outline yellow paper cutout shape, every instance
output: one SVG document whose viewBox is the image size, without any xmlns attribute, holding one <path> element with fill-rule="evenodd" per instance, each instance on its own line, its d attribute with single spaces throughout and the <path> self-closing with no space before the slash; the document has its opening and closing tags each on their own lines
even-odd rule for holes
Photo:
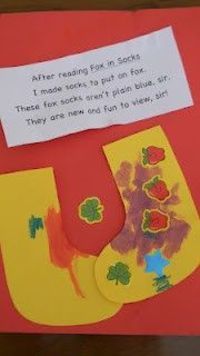
<svg viewBox="0 0 200 356">
<path fill-rule="evenodd" d="M 3 261 L 7 283 L 11 298 L 18 312 L 27 319 L 38 324 L 53 325 L 78 325 L 92 323 L 108 318 L 117 313 L 122 304 L 109 302 L 98 290 L 94 275 L 95 256 L 84 256 L 72 246 L 69 243 L 63 231 L 59 205 L 52 168 L 46 168 L 1 175 L 0 179 L 1 212 L 0 227 L 1 234 L 0 239 Z"/>
<path fill-rule="evenodd" d="M 200 224 L 199 217 L 183 175 L 168 141 L 160 126 L 138 133 L 105 146 L 104 151 L 116 182 L 126 211 L 126 217 L 124 226 L 117 236 L 103 250 L 97 260 L 95 267 L 95 273 L 98 286 L 102 294 L 108 299 L 116 302 L 127 303 L 139 301 L 154 296 L 171 288 L 191 274 L 199 266 L 200 256 Z"/>
</svg>

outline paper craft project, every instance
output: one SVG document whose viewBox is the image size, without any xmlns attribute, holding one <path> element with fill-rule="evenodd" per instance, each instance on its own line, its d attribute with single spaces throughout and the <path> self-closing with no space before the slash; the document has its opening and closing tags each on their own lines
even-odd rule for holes
<svg viewBox="0 0 200 356">
<path fill-rule="evenodd" d="M 156 127 L 120 140 L 104 147 L 104 150 L 125 206 L 126 216 L 124 226 L 117 236 L 105 248 L 98 258 L 95 267 L 95 274 L 99 289 L 105 297 L 112 301 L 124 303 L 128 303 L 143 300 L 174 286 L 189 275 L 200 265 L 200 241 L 199 237 L 200 227 L 200 221 L 185 180 L 168 141 L 160 127 Z"/>
<path fill-rule="evenodd" d="M 92 323 L 111 317 L 121 308 L 121 304 L 108 301 L 98 290 L 93 273 L 96 257 L 83 254 L 71 245 L 63 231 L 61 215 L 52 168 L 47 168 L 2 175 L 0 177 L 1 214 L 0 229 L 1 233 L 0 240 L 6 279 L 12 301 L 17 311 L 25 318 L 38 324 L 55 325 L 76 325 Z"/>
<path fill-rule="evenodd" d="M 15 14 L 0 14 L 0 65 L 2 73 L 12 66 L 12 73 L 4 86 L 0 75 L 0 118 L 5 127 L 4 110 L 12 133 L 9 137 L 9 146 L 24 145 L 9 149 L 3 131 L 0 127 L 0 326 L 1 332 L 144 335 L 200 335 L 199 311 L 200 307 L 199 229 L 200 183 L 199 157 L 200 107 L 199 101 L 200 85 L 199 64 L 200 8 L 115 12 L 59 12 Z M 120 79 L 121 87 L 115 80 L 105 83 L 106 90 L 116 93 L 116 98 L 105 103 L 97 86 L 90 94 L 99 94 L 99 98 L 89 102 L 91 108 L 108 107 L 126 102 L 125 96 L 136 103 L 135 96 L 147 98 L 167 90 L 169 94 L 157 99 L 160 112 L 149 112 L 152 105 L 147 102 L 142 105 L 140 99 L 130 112 L 130 123 L 123 125 L 113 125 L 114 121 L 125 123 L 129 112 L 125 107 L 117 117 L 115 112 L 107 112 L 107 116 L 92 112 L 84 122 L 101 123 L 108 119 L 110 127 L 96 130 L 87 130 L 53 140 L 46 136 L 47 121 L 39 120 L 53 115 L 50 109 L 45 109 L 45 116 L 40 116 L 38 110 L 19 112 L 7 111 L 7 107 L 36 105 L 38 98 L 30 88 L 37 91 L 57 87 L 48 84 L 55 79 L 34 80 L 24 93 L 22 72 L 17 78 L 19 68 L 38 66 L 73 56 L 81 59 L 87 53 L 105 50 L 141 40 L 144 35 L 148 38 L 148 48 L 157 48 L 155 52 L 148 51 L 137 63 L 148 70 L 135 76 Z M 151 80 L 155 85 L 120 94 L 115 90 Z M 113 74 L 137 69 L 136 62 L 113 67 Z M 82 80 L 76 76 L 63 79 L 68 84 L 92 80 L 91 75 L 82 73 Z M 54 102 L 64 93 L 49 91 L 41 101 Z M 66 99 L 85 95 L 84 87 L 66 92 Z M 51 120 L 51 128 L 57 127 L 62 130 L 66 119 L 56 116 L 56 120 Z M 96 79 L 111 76 L 110 69 L 105 69 L 92 74 Z M 153 40 L 155 33 L 165 34 L 165 39 L 174 39 L 172 49 L 167 41 Z M 76 111 L 81 102 L 63 105 L 67 111 Z M 25 119 L 34 124 L 27 125 L 27 136 L 19 125 Z M 35 133 L 41 142 L 45 137 L 49 141 L 25 145 L 24 137 L 27 143 L 35 142 Z M 73 61 L 73 69 L 85 68 L 85 62 L 78 65 Z M 43 71 L 34 74 L 39 78 L 52 73 Z M 121 50 L 117 57 L 129 58 L 129 47 L 127 55 Z M 99 64 L 113 58 L 103 56 L 102 60 L 90 64 Z M 78 128 L 78 115 L 70 118 Z M 158 77 L 163 79 L 171 75 L 171 80 L 158 82 Z M 66 66 L 61 72 L 71 72 L 71 67 Z M 174 49 L 178 57 L 174 62 Z M 195 103 L 191 107 L 191 96 Z M 136 211 L 138 199 L 141 203 Z M 147 60 L 151 54 L 152 61 Z"/>
</svg>

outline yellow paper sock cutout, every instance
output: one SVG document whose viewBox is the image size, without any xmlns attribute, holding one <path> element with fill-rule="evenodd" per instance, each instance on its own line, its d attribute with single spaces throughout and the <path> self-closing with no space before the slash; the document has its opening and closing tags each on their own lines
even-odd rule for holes
<svg viewBox="0 0 200 356">
<path fill-rule="evenodd" d="M 120 140 L 105 146 L 104 150 L 122 198 L 126 212 L 126 218 L 124 226 L 120 233 L 103 250 L 97 260 L 95 267 L 95 273 L 98 286 L 103 295 L 111 301 L 126 303 L 138 301 L 151 297 L 172 287 L 188 276 L 199 266 L 200 254 L 200 223 L 198 215 L 186 182 L 167 139 L 160 127 L 156 127 Z"/>
<path fill-rule="evenodd" d="M 78 325 L 92 323 L 111 317 L 120 309 L 121 305 L 109 301 L 101 295 L 97 287 L 94 275 L 94 265 L 97 257 L 91 256 L 82 256 L 80 252 L 71 246 L 63 234 L 59 206 L 52 168 L 47 168 L 0 175 L 0 195 L 1 199 L 0 212 L 0 241 L 6 278 L 11 298 L 18 312 L 27 319 L 40 324 L 51 325 Z"/>
</svg>

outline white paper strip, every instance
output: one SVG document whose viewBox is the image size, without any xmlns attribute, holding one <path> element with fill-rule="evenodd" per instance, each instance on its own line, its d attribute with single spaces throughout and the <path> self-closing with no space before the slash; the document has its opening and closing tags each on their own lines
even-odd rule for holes
<svg viewBox="0 0 200 356">
<path fill-rule="evenodd" d="M 87 129 L 107 127 L 111 125 L 128 123 L 166 113 L 193 105 L 192 99 L 182 62 L 171 27 L 160 30 L 128 41 L 78 54 L 50 61 L 17 67 L 0 69 L 0 115 L 8 146 L 13 146 L 44 141 Z"/>
</svg>

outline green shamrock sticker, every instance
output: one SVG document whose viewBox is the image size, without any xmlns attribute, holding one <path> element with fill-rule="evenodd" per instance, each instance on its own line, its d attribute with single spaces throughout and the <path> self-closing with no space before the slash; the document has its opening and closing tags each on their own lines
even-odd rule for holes
<svg viewBox="0 0 200 356">
<path fill-rule="evenodd" d="M 117 262 L 114 266 L 110 266 L 108 271 L 107 278 L 110 281 L 114 281 L 115 279 L 115 285 L 118 285 L 119 282 L 124 285 L 128 285 L 130 281 L 131 275 L 128 265 L 125 264 L 121 262 Z"/>
<path fill-rule="evenodd" d="M 104 207 L 101 203 L 100 199 L 96 197 L 88 197 L 90 198 L 86 198 L 79 206 L 79 215 L 80 219 L 84 220 L 85 222 L 89 224 L 93 224 L 101 222 L 103 218 L 103 213 Z"/>
</svg>

